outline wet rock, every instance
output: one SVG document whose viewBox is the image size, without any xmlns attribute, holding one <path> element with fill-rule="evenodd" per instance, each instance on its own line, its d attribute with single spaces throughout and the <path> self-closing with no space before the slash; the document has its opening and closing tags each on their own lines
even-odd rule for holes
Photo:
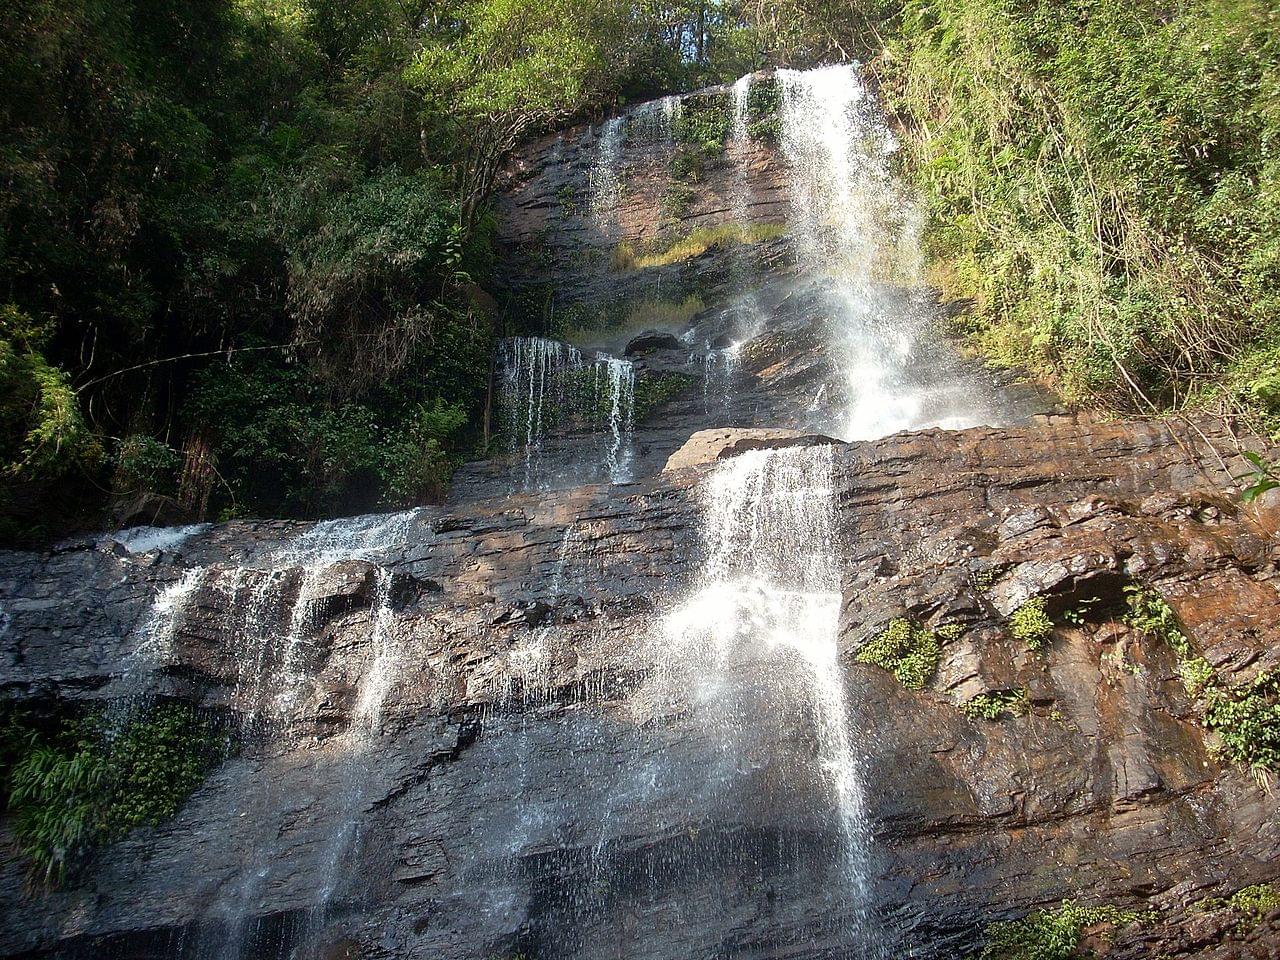
<svg viewBox="0 0 1280 960">
<path fill-rule="evenodd" d="M 379 625 L 371 591 L 384 569 L 365 560 L 339 563 L 305 583 L 302 572 L 241 572 L 238 596 L 271 598 L 268 638 L 286 633 L 299 589 L 330 610 L 299 637 L 305 684 L 285 697 L 287 734 L 252 743 L 212 775 L 174 819 L 104 850 L 88 875 L 55 892 L 31 891 L 19 856 L 0 859 L 0 955 L 142 955 L 143 945 L 174 936 L 207 943 L 202 928 L 239 903 L 245 925 L 292 938 L 309 917 L 325 917 L 317 940 L 374 957 L 499 955 L 504 944 L 592 960 L 618 942 L 649 944 L 628 955 L 714 957 L 727 936 L 763 957 L 824 955 L 794 947 L 835 913 L 828 883 L 813 879 L 817 845 L 833 841 L 821 798 L 782 775 L 722 798 L 706 777 L 726 757 L 703 729 L 631 699 L 647 663 L 635 656 L 699 561 L 698 482 L 738 442 L 785 443 L 806 438 L 716 431 L 692 465 L 629 485 L 497 498 L 423 520 L 411 540 L 383 560 L 407 595 Z M 1107 957 L 1267 957 L 1277 932 L 1274 919 L 1246 931 L 1187 909 L 1194 900 L 1277 877 L 1277 798 L 1209 750 L 1168 648 L 1109 613 L 1078 626 L 1062 620 L 1044 651 L 1030 652 L 1007 635 L 1003 614 L 1030 590 L 1062 603 L 1135 579 L 1163 593 L 1204 657 L 1234 683 L 1275 665 L 1280 649 L 1276 548 L 1248 514 L 1221 510 L 1211 525 L 1176 506 L 1214 497 L 1228 482 L 1200 439 L 1163 427 L 1064 417 L 1018 427 L 929 432 L 832 447 L 843 555 L 840 651 L 876 838 L 873 889 L 888 930 L 924 958 L 949 958 L 979 949 L 985 924 L 1070 897 L 1168 913 L 1162 927 L 1119 931 Z M 239 558 L 260 558 L 306 525 L 235 524 L 211 528 L 165 562 L 83 546 L 45 555 L 0 553 L 0 664 L 5 692 L 30 703 L 96 704 L 112 690 L 154 596 L 196 563 L 230 572 Z M 157 679 L 167 692 L 234 713 L 249 661 L 230 575 L 194 593 L 175 633 L 173 669 Z M 852 661 L 859 643 L 891 618 L 907 614 L 934 629 L 953 622 L 936 676 L 924 691 L 908 692 L 885 671 Z M 354 741 L 368 671 L 380 648 L 393 653 L 377 735 Z M 990 721 L 959 709 L 979 693 L 1027 690 L 1029 713 Z M 672 937 L 634 939 L 629 917 L 680 908 Z M 792 744 L 771 712 L 752 713 L 761 748 L 811 750 L 802 735 Z M 760 887 L 702 869 L 739 862 L 746 850 L 756 859 Z M 651 812 L 631 798 L 650 777 L 671 786 Z M 324 911 L 317 902 L 326 875 L 339 893 Z M 338 855 L 332 837 L 358 837 Z"/>
<path fill-rule="evenodd" d="M 656 330 L 648 330 L 632 338 L 628 341 L 624 350 L 624 356 L 631 357 L 662 350 L 682 350 L 682 344 L 678 337 L 669 332 Z"/>
<path fill-rule="evenodd" d="M 683 470 L 735 456 L 751 450 L 780 449 L 792 447 L 805 447 L 840 444 L 838 440 L 830 437 L 794 430 L 776 429 L 745 428 L 705 430 L 697 432 L 677 451 L 668 459 L 663 472 Z"/>
</svg>

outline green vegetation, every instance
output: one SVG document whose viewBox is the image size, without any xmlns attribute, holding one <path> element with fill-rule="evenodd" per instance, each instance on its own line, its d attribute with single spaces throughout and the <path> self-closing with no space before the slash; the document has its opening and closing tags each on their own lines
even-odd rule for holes
<svg viewBox="0 0 1280 960">
<path fill-rule="evenodd" d="M 439 497 L 457 460 L 480 443 L 496 315 L 483 289 L 493 276 L 493 224 L 488 201 L 497 168 L 518 140 L 619 101 L 700 85 L 765 63 L 771 26 L 737 5 L 484 0 L 423 6 L 390 0 L 179 0 L 160 9 L 137 0 L 20 0 L 6 7 L 0 42 L 0 479 L 0 542 L 33 544 L 114 515 L 163 507 L 171 517 L 248 513 L 319 515 Z M 685 136 L 700 149 L 716 138 L 712 109 L 691 112 Z M 508 315 L 517 327 L 536 327 L 542 316 Z"/>
<path fill-rule="evenodd" d="M 1251 925 L 1255 925 L 1261 921 L 1266 914 L 1280 906 L 1280 892 L 1273 884 L 1259 884 L 1242 888 L 1228 898 L 1227 905 L 1243 915 L 1246 922 Z"/>
<path fill-rule="evenodd" d="M 1069 396 L 1144 411 L 1218 403 L 1272 434 L 1280 424 L 1280 13 L 1267 0 L 1195 0 L 1172 7 L 1118 0 L 944 0 L 748 3 L 480 0 L 422 6 L 391 0 L 178 0 L 159 9 L 136 0 L 17 0 L 6 8 L 0 51 L 0 542 L 33 543 L 159 502 L 175 517 L 224 512 L 318 515 L 440 496 L 453 464 L 480 443 L 496 317 L 512 332 L 555 332 L 548 290 L 531 290 L 496 312 L 484 290 L 494 273 L 490 196 L 497 168 L 519 140 L 649 95 L 719 83 L 764 66 L 869 59 L 891 110 L 905 119 L 906 158 L 928 203 L 928 250 L 946 290 L 977 303 L 959 329 L 977 349 L 1055 379 Z M 724 91 L 685 102 L 664 216 L 678 218 L 690 208 L 704 167 L 723 156 L 730 122 Z M 691 259 L 715 243 L 760 242 L 738 227 L 640 251 L 619 250 L 619 268 L 641 268 Z M 746 116 L 753 139 L 776 140 L 780 87 L 774 79 L 753 83 Z M 1274 468 L 1259 455 L 1247 497 L 1275 484 Z"/>
<path fill-rule="evenodd" d="M 1271 911 L 1280 906 L 1280 892 L 1274 884 L 1264 883 L 1241 888 L 1229 897 L 1208 897 L 1195 904 L 1195 909 L 1199 911 L 1211 911 L 1229 909 L 1239 914 L 1241 925 L 1247 928 L 1255 926 Z"/>
<path fill-rule="evenodd" d="M 698 382 L 698 378 L 690 375 L 674 372 L 643 374 L 636 379 L 634 402 L 634 418 L 637 423 L 645 420 L 672 400 L 686 392 Z"/>
<path fill-rule="evenodd" d="M 726 93 L 715 93 L 684 98 L 680 113 L 674 120 L 672 134 L 678 145 L 693 147 L 694 154 L 707 161 L 723 156 L 732 126 L 732 112 Z M 684 151 L 677 150 L 672 163 L 690 155 Z"/>
<path fill-rule="evenodd" d="M 1038 596 L 1030 599 L 1015 610 L 1008 619 L 1008 626 L 1011 636 L 1016 640 L 1025 644 L 1033 650 L 1040 650 L 1046 645 L 1052 634 L 1053 624 L 1046 611 L 1046 599 Z"/>
<path fill-rule="evenodd" d="M 1125 591 L 1129 609 L 1126 619 L 1129 624 L 1168 645 L 1176 654 L 1181 681 L 1190 696 L 1204 698 L 1203 727 L 1217 737 L 1218 749 L 1222 755 L 1257 772 L 1280 773 L 1280 671 L 1263 671 L 1251 680 L 1234 687 L 1227 686 L 1203 657 L 1196 656 L 1191 642 L 1181 627 L 1171 607 L 1157 592 L 1144 586 L 1130 585 Z"/>
<path fill-rule="evenodd" d="M 1191 642 L 1182 629 L 1172 608 L 1155 590 L 1139 585 L 1127 585 L 1124 592 L 1128 609 L 1124 620 L 1131 626 L 1163 642 L 1173 650 L 1178 660 L 1179 674 L 1185 689 L 1193 697 L 1198 696 L 1214 679 L 1213 669 L 1203 658 L 1195 656 Z"/>
<path fill-rule="evenodd" d="M 1207 702 L 1203 719 L 1204 726 L 1218 737 L 1222 754 L 1232 761 L 1245 765 L 1256 772 L 1280 773 L 1280 671 L 1265 671 L 1252 680 L 1232 688 L 1212 681 L 1207 686 Z"/>
<path fill-rule="evenodd" d="M 919 120 L 908 143 L 911 163 L 929 204 L 928 246 L 940 280 L 953 296 L 974 298 L 977 307 L 960 328 L 984 353 L 1054 378 L 1068 396 L 1146 411 L 1205 403 L 1215 395 L 1275 430 L 1280 425 L 1277 386 L 1280 242 L 1280 12 L 1267 0 L 1196 0 L 1171 7 L 1120 0 L 960 0 L 910 0 L 898 18 L 880 22 L 891 52 L 882 67 L 896 106 Z"/>
<path fill-rule="evenodd" d="M 10 710 L 0 736 L 4 752 L 3 773 L 9 811 L 21 851 L 31 860 L 33 876 L 45 883 L 57 884 L 102 845 L 113 841 L 142 826 L 154 826 L 173 816 L 214 766 L 226 759 L 229 741 L 207 719 L 183 704 L 161 704 L 112 731 L 101 714 L 66 720 L 49 731 L 27 716 Z"/>
<path fill-rule="evenodd" d="M 1236 477 L 1237 481 L 1247 481 L 1240 494 L 1241 502 L 1250 503 L 1266 492 L 1280 487 L 1280 468 L 1264 459 L 1260 454 L 1252 451 L 1245 451 L 1243 455 L 1251 465 L 1250 471 L 1240 477 Z M 1269 402 L 1280 407 L 1280 395 Z"/>
<path fill-rule="evenodd" d="M 782 91 L 781 84 L 775 76 L 757 80 L 751 84 L 747 95 L 746 114 L 748 134 L 753 140 L 769 144 L 775 144 L 781 139 L 782 127 L 781 109 L 782 105 Z"/>
<path fill-rule="evenodd" d="M 994 721 L 1006 716 L 1012 717 L 1025 716 L 1030 710 L 1029 692 L 1024 688 L 1013 690 L 1001 690 L 979 694 L 968 701 L 962 706 L 963 713 L 971 719 L 983 719 Z"/>
<path fill-rule="evenodd" d="M 1129 911 L 1123 911 L 1111 905 L 1085 907 L 1072 900 L 1064 900 L 1058 908 L 1038 910 L 1019 920 L 994 923 L 987 928 L 988 944 L 979 955 L 980 960 L 1070 960 L 1075 957 L 1085 928 L 1106 925 L 1117 927 L 1141 921 L 1142 915 Z"/>
<path fill-rule="evenodd" d="M 896 618 L 890 622 L 882 632 L 862 646 L 855 656 L 856 662 L 878 666 L 892 673 L 905 688 L 913 690 L 923 689 L 933 677 L 941 657 L 940 639 L 949 640 L 959 636 L 959 625 L 948 625 L 932 631 L 920 626 L 905 618 Z"/>
<path fill-rule="evenodd" d="M 661 240 L 638 246 L 623 240 L 614 252 L 613 267 L 617 270 L 634 270 L 667 265 L 695 258 L 713 247 L 727 248 L 737 245 L 753 245 L 786 235 L 785 224 L 747 224 L 726 223 L 711 227 L 697 227 L 685 237 L 673 241 Z"/>
</svg>

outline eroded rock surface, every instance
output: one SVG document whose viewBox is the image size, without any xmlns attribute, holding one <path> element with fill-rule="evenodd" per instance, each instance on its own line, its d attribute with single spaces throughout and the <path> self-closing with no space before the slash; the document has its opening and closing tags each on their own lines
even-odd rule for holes
<svg viewBox="0 0 1280 960">
<path fill-rule="evenodd" d="M 164 552 L 138 553 L 85 541 L 45 555 L 0 555 L 4 693 L 41 710 L 52 702 L 101 704 L 144 688 L 256 721 L 260 733 L 211 775 L 173 820 L 115 843 L 60 891 L 30 891 L 21 854 L 4 844 L 0 956 L 211 956 L 239 941 L 245 956 L 284 956 L 295 943 L 371 958 L 835 956 L 848 909 L 838 877 L 812 867 L 837 840 L 819 785 L 793 773 L 785 759 L 812 749 L 803 716 L 754 714 L 736 754 L 677 707 L 639 694 L 670 659 L 656 626 L 688 589 L 701 560 L 705 463 L 626 485 L 507 497 L 411 516 L 386 549 L 314 570 L 276 563 L 306 525 L 240 523 L 213 527 Z M 1277 541 L 1224 491 L 1231 479 L 1198 434 L 1161 425 L 1057 417 L 1018 427 L 933 431 L 834 447 L 842 585 L 840 663 L 873 825 L 872 898 L 892 956 L 955 957 L 980 947 L 984 925 L 1071 897 L 1163 912 L 1165 931 L 1122 931 L 1113 956 L 1247 956 L 1274 943 L 1272 921 L 1251 931 L 1206 933 L 1194 902 L 1280 875 L 1279 801 L 1245 770 L 1214 755 L 1167 643 L 1127 627 L 1116 605 L 1135 583 L 1164 596 L 1223 683 L 1234 684 L 1277 666 Z M 854 657 L 863 645 L 898 617 L 945 631 L 938 674 L 918 693 Z M 1039 652 L 1012 638 L 1006 617 L 1030 597 L 1041 596 L 1059 628 Z M 161 646 L 138 651 L 157 593 L 191 577 L 200 571 Z M 1026 690 L 1026 714 L 973 719 L 960 708 L 981 692 Z M 1079 624 L 1062 614 L 1098 598 Z M 270 598 L 249 619 L 245 599 Z"/>
</svg>

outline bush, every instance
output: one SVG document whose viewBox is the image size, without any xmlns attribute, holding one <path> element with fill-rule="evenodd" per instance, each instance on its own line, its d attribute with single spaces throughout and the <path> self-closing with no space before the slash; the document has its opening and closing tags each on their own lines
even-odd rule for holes
<svg viewBox="0 0 1280 960">
<path fill-rule="evenodd" d="M 905 688 L 913 690 L 923 689 L 933 677 L 941 657 L 941 649 L 938 635 L 904 618 L 896 618 L 878 635 L 862 646 L 855 656 L 856 662 L 878 666 L 892 673 Z"/>
<path fill-rule="evenodd" d="M 117 491 L 124 492 L 145 491 L 168 494 L 172 493 L 182 458 L 179 452 L 156 438 L 141 434 L 132 434 L 119 442 L 114 459 L 115 469 L 114 480 Z"/>
<path fill-rule="evenodd" d="M 1205 726 L 1219 738 L 1222 753 L 1233 761 L 1244 764 L 1257 771 L 1280 772 L 1280 672 L 1268 671 L 1235 688 L 1209 687 L 1203 721 Z"/>
<path fill-rule="evenodd" d="M 963 704 L 962 710 L 971 720 L 980 718 L 995 721 L 1006 715 L 1011 717 L 1024 716 L 1031 710 L 1028 691 L 1023 687 L 1016 690 L 995 691 L 979 694 Z"/>
<path fill-rule="evenodd" d="M 1061 3 L 1044 0 L 913 0 L 904 7 L 887 69 L 898 107 L 917 118 L 908 145 L 917 179 L 928 201 L 927 247 L 950 294 L 977 303 L 966 324 L 971 343 L 1002 363 L 1026 365 L 1055 380 L 1069 396 L 1137 409 L 1198 403 L 1220 389 L 1225 370 L 1277 327 L 1280 260 L 1280 110 L 1280 36 L 1267 0 L 1198 0 L 1172 8 L 1113 0 Z M 1254 409 L 1269 403 L 1270 374 L 1263 370 L 1228 391 Z"/>
<path fill-rule="evenodd" d="M 987 928 L 988 943 L 980 955 L 980 960 L 1070 960 L 1075 956 L 1085 928 L 1105 924 L 1121 926 L 1140 921 L 1140 915 L 1111 906 L 1082 907 L 1072 900 L 1065 900 L 1058 908 L 1038 910 L 1019 920 L 994 923 Z"/>
<path fill-rule="evenodd" d="M 22 718 L 10 718 L 5 739 L 12 758 L 7 772 L 8 804 L 21 850 L 31 859 L 33 875 L 45 883 L 56 884 L 100 847 L 143 825 L 154 826 L 173 816 L 210 770 L 228 755 L 228 740 L 216 732 L 211 723 L 185 704 L 162 704 L 125 724 L 114 736 L 101 714 L 65 722 L 57 733 L 45 733 Z"/>
<path fill-rule="evenodd" d="M 1024 643 L 1033 650 L 1041 650 L 1052 636 L 1053 624 L 1046 611 L 1046 600 L 1042 597 L 1034 597 L 1015 610 L 1009 618 L 1008 623 L 1011 636 L 1016 640 Z"/>
</svg>

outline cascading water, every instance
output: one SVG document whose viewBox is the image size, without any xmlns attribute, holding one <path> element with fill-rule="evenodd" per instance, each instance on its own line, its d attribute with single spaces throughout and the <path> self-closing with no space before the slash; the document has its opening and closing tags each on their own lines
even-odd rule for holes
<svg viewBox="0 0 1280 960">
<path fill-rule="evenodd" d="M 879 955 L 879 941 L 872 926 L 869 882 L 870 834 L 860 773 L 862 761 L 852 737 L 847 696 L 838 659 L 837 641 L 841 591 L 831 449 L 827 447 L 749 452 L 720 465 L 703 485 L 703 537 L 709 554 L 689 595 L 661 621 L 650 652 L 656 667 L 642 697 L 688 711 L 719 748 L 721 757 L 707 771 L 708 786 L 732 798 L 755 777 L 746 771 L 772 766 L 791 803 L 811 803 L 815 792 L 828 809 L 838 875 L 843 878 L 842 929 L 835 933 L 841 956 L 868 958 Z M 814 742 L 812 755 L 786 734 Z"/>
<path fill-rule="evenodd" d="M 524 489 L 534 489 L 540 480 L 541 456 L 546 432 L 553 419 L 561 415 L 565 407 L 568 375 L 582 369 L 583 360 L 579 350 L 558 341 L 537 337 L 513 337 L 500 342 L 498 356 L 500 393 L 499 402 L 510 448 L 523 454 Z"/>
<path fill-rule="evenodd" d="M 793 212 L 789 225 L 799 257 L 809 271 L 826 276 L 833 315 L 832 350 L 841 372 L 846 399 L 844 422 L 836 429 L 847 439 L 870 439 L 903 430 L 932 426 L 955 428 L 990 422 L 991 411 L 986 400 L 957 378 L 940 375 L 929 354 L 939 346 L 930 336 L 928 313 L 921 301 L 920 213 L 891 172 L 890 158 L 899 147 L 878 105 L 853 64 L 804 71 L 780 70 L 777 74 L 782 96 L 782 152 L 786 160 Z"/>
<path fill-rule="evenodd" d="M 627 129 L 628 137 L 633 137 L 640 143 L 651 145 L 670 145 L 674 135 L 674 126 L 681 114 L 682 108 L 680 96 L 671 95 L 657 100 L 650 101 L 639 108 L 631 118 Z"/>
<path fill-rule="evenodd" d="M 334 741 L 335 771 L 329 776 L 330 798 L 345 826 L 326 841 L 325 867 L 308 927 L 318 927 L 343 876 L 343 855 L 357 836 L 360 810 L 371 778 L 367 763 L 370 742 L 380 729 L 382 704 L 393 679 L 398 648 L 395 643 L 391 571 L 378 563 L 387 551 L 408 543 L 419 511 L 320 521 L 267 555 L 236 567 L 199 566 L 188 569 L 179 579 L 160 591 L 136 632 L 134 650 L 126 662 L 119 689 L 108 714 L 117 730 L 148 697 L 156 674 L 172 661 L 174 635 L 201 589 L 218 592 L 232 621 L 227 631 L 234 644 L 236 683 L 229 696 L 249 736 L 262 724 L 285 725 L 297 714 L 300 696 L 314 678 L 315 665 L 310 656 L 319 616 L 317 592 L 326 573 L 342 562 L 373 562 L 368 658 L 359 670 L 350 727 Z M 270 878 L 277 850 L 270 848 L 244 851 L 245 870 L 239 882 L 209 908 L 213 922 L 196 947 L 198 956 L 212 960 L 236 960 L 255 953 L 261 931 L 250 917 Z M 265 810 L 276 810 L 284 801 L 267 782 L 260 797 L 244 798 Z M 147 534 L 159 543 L 178 543 L 179 537 Z M 289 739 L 283 728 L 265 739 Z M 306 930 L 291 935 L 305 939 Z"/>
<path fill-rule="evenodd" d="M 593 223 L 600 229 L 608 229 L 615 219 L 622 192 L 622 182 L 619 170 L 619 163 L 626 126 L 626 118 L 621 116 L 607 119 L 602 126 L 589 173 L 589 183 L 590 209 Z"/>
<path fill-rule="evenodd" d="M 640 550 L 607 522 L 577 513 L 573 499 L 550 505 L 565 527 L 542 531 L 555 559 L 520 575 L 545 618 L 527 630 L 495 618 L 479 628 L 447 609 L 439 631 L 509 631 L 491 656 L 508 670 L 490 689 L 477 674 L 474 704 L 492 764 L 430 772 L 455 791 L 495 791 L 473 810 L 443 805 L 422 839 L 480 852 L 464 863 L 414 875 L 408 884 L 458 883 L 494 931 L 536 927 L 568 939 L 540 956 L 604 957 L 583 944 L 600 929 L 616 936 L 615 956 L 793 956 L 879 960 L 887 954 L 876 925 L 875 860 L 863 780 L 869 746 L 859 738 L 859 693 L 842 668 L 839 649 L 842 544 L 836 516 L 837 467 L 831 447 L 748 452 L 714 467 L 700 487 L 702 561 L 672 603 L 654 596 L 656 614 L 647 636 L 611 637 L 608 577 L 621 578 L 610 558 Z M 369 842 L 366 820 L 394 807 L 383 764 L 414 763 L 397 754 L 404 713 L 384 724 L 384 704 L 411 657 L 452 656 L 409 646 L 417 625 L 397 615 L 393 574 L 387 552 L 412 540 L 416 513 L 320 522 L 277 548 L 238 564 L 195 566 L 162 589 L 137 628 L 122 703 L 157 685 L 197 600 L 228 610 L 229 706 L 267 736 L 253 748 L 310 767 L 291 784 L 317 783 L 303 798 L 270 781 L 237 796 L 241 817 L 259 817 L 279 834 L 247 829 L 228 841 L 244 869 L 211 890 L 200 960 L 272 957 L 259 924 L 271 909 L 304 915 L 287 937 L 295 956 L 324 954 L 331 925 L 349 920 L 362 904 L 346 867 Z M 921 425 L 980 422 L 986 414 L 916 374 L 930 342 L 926 313 L 902 291 L 920 286 L 915 210 L 890 174 L 893 137 L 854 67 L 778 72 L 783 190 L 791 203 L 787 228 L 801 265 L 793 282 L 823 295 L 840 382 L 799 378 L 816 421 L 834 405 L 847 409 L 840 433 L 866 438 Z M 597 481 L 627 482 L 647 452 L 635 438 L 636 364 L 547 339 L 523 336 L 502 341 L 497 358 L 497 411 L 523 490 Z M 773 321 L 760 304 L 775 304 L 748 243 L 729 260 L 731 297 L 721 329 L 691 328 L 681 356 L 704 364 L 704 413 L 727 415 L 735 375 L 747 379 L 761 354 L 746 345 Z M 671 97 L 604 124 L 595 141 L 590 183 L 592 225 L 616 226 L 624 145 L 631 133 L 652 159 L 671 143 L 681 100 Z M 775 162 L 753 138 L 752 89 L 768 79 L 745 77 L 731 88 L 728 200 L 733 221 L 748 226 L 766 192 L 752 193 L 760 169 Z M 333 567 L 364 560 L 361 610 L 334 605 L 357 624 L 360 643 L 325 652 Z M 115 536 L 128 551 L 170 550 L 201 531 L 144 529 Z M 721 916 L 715 894 L 685 906 L 682 883 L 764 889 L 738 893 L 735 917 Z M 657 918 L 695 931 L 681 949 L 664 950 L 642 925 Z M 327 709 L 315 692 L 348 696 L 345 728 L 317 733 Z M 596 620 L 591 641 L 570 651 L 556 634 L 565 623 Z M 531 496 L 518 503 L 535 529 L 548 505 Z M 550 768 L 566 773 L 566 784 L 550 791 L 536 777 Z M 770 941 L 774 910 L 789 934 L 808 940 Z M 440 681 L 468 686 L 476 659 Z M 235 760 L 254 772 L 278 768 L 247 754 Z M 482 783 L 487 769 L 516 771 L 506 782 Z M 568 756 L 558 768 L 535 759 L 551 749 Z M 305 881 L 283 857 L 302 849 Z M 596 637 L 607 659 L 592 661 Z M 496 588 L 485 605 L 508 600 Z M 662 366 L 636 352 L 649 371 Z"/>
<path fill-rule="evenodd" d="M 616 483 L 630 479 L 631 445 L 635 406 L 635 373 L 632 361 L 600 354 L 588 359 L 573 346 L 540 337 L 506 338 L 499 346 L 499 406 L 510 452 L 523 461 L 523 491 L 590 482 L 601 479 Z M 563 436 L 575 430 L 589 434 L 604 433 L 599 460 L 584 462 L 576 455 L 573 462 L 552 462 L 544 455 L 553 427 Z"/>
<path fill-rule="evenodd" d="M 620 483 L 630 479 L 631 446 L 630 441 L 634 425 L 635 391 L 635 374 L 633 364 L 628 360 L 608 357 L 598 359 L 595 366 L 596 373 L 597 395 L 607 408 L 607 419 L 610 436 L 606 460 L 607 472 L 611 482 Z M 604 388 L 602 396 L 600 390 L 602 382 Z"/>
</svg>

